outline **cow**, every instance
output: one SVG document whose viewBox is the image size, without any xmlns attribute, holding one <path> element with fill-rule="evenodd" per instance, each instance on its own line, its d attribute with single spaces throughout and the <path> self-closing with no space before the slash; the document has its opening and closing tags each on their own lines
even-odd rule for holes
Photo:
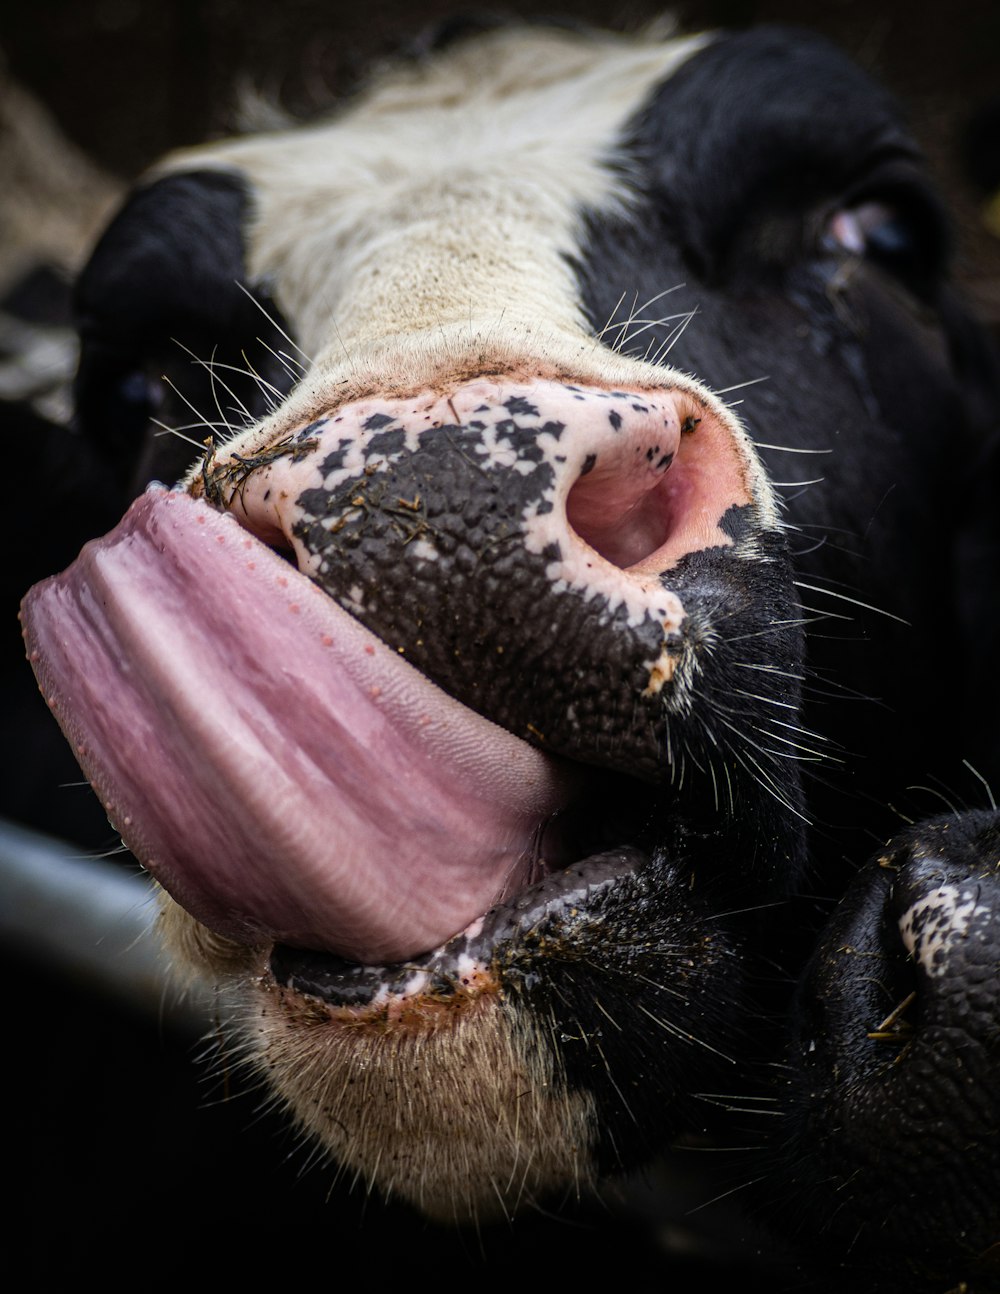
<svg viewBox="0 0 1000 1294">
<path fill-rule="evenodd" d="M 730 1105 L 767 1109 L 748 1203 L 850 1285 L 861 1271 L 881 1289 L 993 1288 L 1000 1213 L 996 1007 L 998 817 L 988 787 L 995 780 L 998 364 L 950 285 L 948 223 L 895 103 L 823 39 L 783 28 L 674 38 L 490 24 L 381 72 L 329 119 L 173 154 L 145 177 L 104 234 L 77 286 L 79 426 L 125 494 L 156 477 L 115 530 L 25 600 L 25 640 L 42 688 L 117 831 L 165 891 L 161 930 L 178 965 L 214 984 L 243 1049 L 294 1117 L 347 1172 L 443 1221 L 487 1220 L 585 1190 L 680 1141 L 724 1140 Z M 910 815 L 900 802 L 928 776 L 954 780 L 963 760 L 982 783 L 979 807 Z M 151 422 L 172 422 L 179 435 L 151 443 Z"/>
</svg>

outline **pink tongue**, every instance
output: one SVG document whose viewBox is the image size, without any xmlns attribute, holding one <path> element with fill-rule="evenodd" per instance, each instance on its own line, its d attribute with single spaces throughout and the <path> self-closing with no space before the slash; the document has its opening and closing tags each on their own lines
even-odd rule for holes
<svg viewBox="0 0 1000 1294">
<path fill-rule="evenodd" d="M 205 925 L 236 940 L 276 939 L 369 962 L 405 959 L 445 941 L 508 892 L 532 880 L 540 828 L 570 799 L 572 779 L 554 761 L 446 696 L 231 518 L 184 494 L 155 488 L 139 499 L 113 533 L 88 545 L 70 569 L 30 590 L 22 611 L 28 650 L 42 689 L 125 842 L 172 895 Z"/>
</svg>

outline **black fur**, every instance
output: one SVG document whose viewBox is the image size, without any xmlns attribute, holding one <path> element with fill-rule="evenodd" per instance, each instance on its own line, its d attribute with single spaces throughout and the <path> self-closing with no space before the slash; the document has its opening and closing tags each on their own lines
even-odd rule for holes
<svg viewBox="0 0 1000 1294">
<path fill-rule="evenodd" d="M 622 285 L 640 277 L 649 296 L 674 286 L 663 313 L 698 312 L 669 349 L 669 361 L 722 389 L 763 378 L 744 392 L 740 411 L 757 443 L 818 451 L 815 457 L 763 448 L 773 480 L 782 481 L 803 606 L 815 625 L 809 634 L 804 726 L 831 739 L 840 762 L 825 762 L 808 782 L 811 875 L 824 893 L 835 895 L 845 873 L 895 830 L 912 787 L 935 775 L 977 794 L 963 757 L 997 786 L 997 672 L 984 663 L 997 644 L 998 528 L 995 490 L 1000 387 L 994 354 L 955 299 L 947 280 L 948 230 L 892 102 L 823 42 L 766 30 L 732 36 L 694 58 L 665 84 L 629 132 L 624 146 L 639 171 L 646 204 L 627 224 L 595 219 L 578 270 L 595 327 L 614 313 Z M 974 1028 L 948 1003 L 962 995 L 961 981 L 931 1003 L 894 929 L 906 867 L 888 859 L 937 847 L 943 827 L 913 827 L 860 875 L 822 942 L 792 1010 L 796 1028 L 787 1052 L 794 1095 L 774 1142 L 781 1150 L 765 1193 L 781 1222 L 820 1238 L 837 1260 L 831 1287 L 861 1280 L 888 1289 L 939 1289 L 962 1276 L 976 1290 L 995 1288 L 988 1252 L 1000 1225 L 995 991 L 976 1001 L 982 1022 Z M 996 813 L 950 821 L 941 873 L 979 884 L 995 932 Z M 893 211 L 892 229 L 851 268 L 823 234 L 833 213 L 872 201 Z M 895 1049 L 870 1036 L 912 988 L 918 992 Z M 772 934 L 788 965 L 798 959 L 785 912 Z M 794 923 L 815 931 L 818 916 L 805 904 Z M 654 347 L 669 340 L 673 321 L 653 330 Z M 848 920 L 857 908 L 865 910 L 864 939 Z"/>
<path fill-rule="evenodd" d="M 251 210 L 244 180 L 233 174 L 207 170 L 163 177 L 136 192 L 106 231 L 76 286 L 75 308 L 82 347 L 75 399 L 80 430 L 98 449 L 121 486 L 135 495 L 148 479 L 176 480 L 197 452 L 190 443 L 150 428 L 152 418 L 169 426 L 198 425 L 209 409 L 218 409 L 218 433 L 228 434 L 225 424 L 238 428 L 267 412 L 260 385 L 244 372 L 249 366 L 280 395 L 290 389 L 291 381 L 275 353 L 286 346 L 284 320 L 263 284 L 251 282 L 245 262 L 244 229 Z"/>
</svg>

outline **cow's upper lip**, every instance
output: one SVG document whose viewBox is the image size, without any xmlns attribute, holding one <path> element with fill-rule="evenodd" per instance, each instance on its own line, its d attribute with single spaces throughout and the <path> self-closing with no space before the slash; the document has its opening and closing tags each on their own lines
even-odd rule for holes
<svg viewBox="0 0 1000 1294">
<path fill-rule="evenodd" d="M 126 844 L 179 902 L 208 927 L 244 943 L 275 941 L 333 952 L 366 963 L 399 961 L 441 944 L 504 896 L 528 886 L 539 877 L 539 836 L 577 796 L 586 772 L 544 754 L 448 697 L 333 603 L 320 589 L 225 515 L 182 492 L 149 490 L 113 533 L 88 547 L 71 569 L 31 591 L 24 608 L 26 640 L 43 689 Z"/>
</svg>

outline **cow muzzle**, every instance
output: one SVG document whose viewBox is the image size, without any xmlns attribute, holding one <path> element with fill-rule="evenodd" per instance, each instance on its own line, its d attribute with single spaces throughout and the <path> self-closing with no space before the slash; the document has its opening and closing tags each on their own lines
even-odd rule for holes
<svg viewBox="0 0 1000 1294">
<path fill-rule="evenodd" d="M 613 389 L 567 381 L 489 376 L 402 396 L 357 398 L 268 438 L 259 429 L 207 455 L 185 492 L 148 492 L 110 536 L 91 544 L 71 570 L 33 591 L 25 608 L 28 644 L 45 693 L 126 843 L 181 904 L 208 928 L 243 945 L 281 944 L 324 950 L 363 964 L 400 961 L 441 945 L 501 903 L 575 864 L 572 892 L 591 883 L 588 859 L 606 884 L 607 850 L 630 873 L 651 802 L 684 778 L 685 759 L 710 770 L 728 740 L 734 769 L 705 779 L 718 814 L 723 776 L 731 810 L 741 774 L 764 779 L 756 725 L 741 716 L 767 686 L 787 688 L 785 662 L 797 645 L 777 607 L 787 605 L 787 573 L 777 532 L 761 525 L 751 454 L 723 409 L 680 385 Z M 750 692 L 740 670 L 768 670 Z M 775 801 L 788 808 L 788 792 L 771 779 Z M 725 643 L 739 642 L 737 669 Z"/>
</svg>

